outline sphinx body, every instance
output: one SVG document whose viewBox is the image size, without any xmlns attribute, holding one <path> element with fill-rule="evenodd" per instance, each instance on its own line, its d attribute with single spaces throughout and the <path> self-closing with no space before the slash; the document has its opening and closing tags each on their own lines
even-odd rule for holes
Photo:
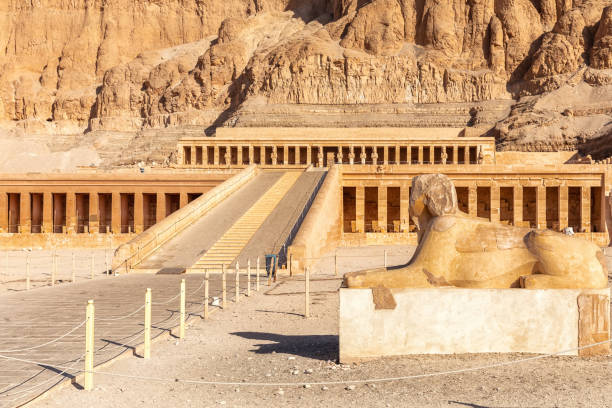
<svg viewBox="0 0 612 408">
<path fill-rule="evenodd" d="M 452 286 L 471 288 L 607 288 L 608 274 L 601 249 L 591 242 L 548 230 L 538 230 L 505 225 L 480 218 L 472 217 L 458 210 L 455 188 L 451 180 L 439 173 L 414 177 L 410 199 L 410 215 L 418 227 L 419 244 L 410 264 L 395 268 L 383 268 L 345 274 L 345 285 L 350 288 L 403 288 Z"/>
</svg>

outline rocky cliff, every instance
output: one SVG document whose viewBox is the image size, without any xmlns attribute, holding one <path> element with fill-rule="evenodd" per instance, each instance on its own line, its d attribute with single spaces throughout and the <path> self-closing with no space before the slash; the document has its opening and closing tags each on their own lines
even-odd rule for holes
<svg viewBox="0 0 612 408">
<path fill-rule="evenodd" d="M 62 133 L 104 130 L 124 131 L 179 126 L 262 125 L 279 124 L 278 115 L 266 116 L 266 112 L 282 111 L 291 125 L 311 113 L 344 108 L 346 123 L 334 115 L 334 124 L 349 126 L 353 112 L 395 107 L 397 114 L 385 112 L 384 123 L 374 120 L 373 125 L 404 125 L 406 112 L 459 112 L 440 123 L 489 124 L 502 149 L 547 150 L 569 148 L 609 133 L 612 98 L 612 0 L 180 0 L 88 0 L 23 2 L 10 0 L 0 5 L 0 118 L 6 126 L 21 126 L 31 131 Z M 413 127 L 433 114 L 429 113 L 407 120 Z"/>
</svg>

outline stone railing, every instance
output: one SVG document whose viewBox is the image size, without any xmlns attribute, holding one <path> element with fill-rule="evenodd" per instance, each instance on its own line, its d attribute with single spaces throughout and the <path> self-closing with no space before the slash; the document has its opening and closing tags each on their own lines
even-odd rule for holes
<svg viewBox="0 0 612 408">
<path fill-rule="evenodd" d="M 131 268 L 139 263 L 168 241 L 205 214 L 256 176 L 259 170 L 257 166 L 253 165 L 246 168 L 237 174 L 172 214 L 137 236 L 130 241 L 120 246 L 115 252 L 112 265 L 113 272 L 129 272 Z"/>
<path fill-rule="evenodd" d="M 310 267 L 325 252 L 336 247 L 341 237 L 341 209 L 342 201 L 340 184 L 341 174 L 340 166 L 334 164 L 329 171 L 321 188 L 288 251 L 287 255 L 290 260 L 292 273 L 303 273 L 306 267 Z"/>
</svg>

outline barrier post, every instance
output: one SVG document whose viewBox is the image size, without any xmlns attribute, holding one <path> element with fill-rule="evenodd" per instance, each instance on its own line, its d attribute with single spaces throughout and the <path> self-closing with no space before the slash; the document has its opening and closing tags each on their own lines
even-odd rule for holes
<svg viewBox="0 0 612 408">
<path fill-rule="evenodd" d="M 26 290 L 29 290 L 30 288 L 30 253 L 28 252 L 26 260 Z"/>
<path fill-rule="evenodd" d="M 144 353 L 143 357 L 146 359 L 150 359 L 151 337 L 151 289 L 147 287 L 145 297 L 145 311 L 144 334 Z"/>
<path fill-rule="evenodd" d="M 258 255 L 256 262 L 256 291 L 259 291 L 260 287 L 260 259 Z"/>
<path fill-rule="evenodd" d="M 85 350 L 85 363 L 84 386 L 85 391 L 91 391 L 93 388 L 93 370 L 94 348 L 94 300 L 88 300 L 86 311 Z"/>
<path fill-rule="evenodd" d="M 334 266 L 335 276 L 338 276 L 338 267 L 337 256 L 337 252 L 335 252 L 334 257 Z"/>
<path fill-rule="evenodd" d="M 251 285 L 250 281 L 251 279 L 251 263 L 250 258 L 247 263 L 247 297 L 250 297 Z"/>
<path fill-rule="evenodd" d="M 57 270 L 57 259 L 56 250 L 54 250 L 52 254 L 52 262 L 51 281 L 51 286 L 54 286 L 55 282 L 55 278 Z"/>
<path fill-rule="evenodd" d="M 75 283 L 76 273 L 76 263 L 75 254 L 73 250 L 72 255 L 72 280 L 71 278 L 72 283 Z"/>
<path fill-rule="evenodd" d="M 204 298 L 204 319 L 208 319 L 209 317 L 209 272 L 207 268 L 205 271 L 205 277 Z"/>
<path fill-rule="evenodd" d="M 310 274 L 310 267 L 307 267 L 305 271 L 305 312 L 304 317 L 308 319 L 310 315 L 309 310 L 310 301 L 309 303 L 309 294 L 310 290 L 309 286 Z"/>
<path fill-rule="evenodd" d="M 185 337 L 185 283 L 185 279 L 181 279 L 180 292 L 180 321 L 179 334 L 179 338 L 182 339 Z"/>
<path fill-rule="evenodd" d="M 384 267 L 387 268 L 387 251 L 385 248 L 384 253 Z"/>
<path fill-rule="evenodd" d="M 91 258 L 91 265 L 90 269 L 91 279 L 94 279 L 94 262 L 95 262 L 94 258 L 94 254 L 92 251 Z"/>
<path fill-rule="evenodd" d="M 239 282 L 239 264 L 240 263 L 236 262 L 235 269 L 235 301 L 236 303 L 239 302 L 240 293 Z"/>
<path fill-rule="evenodd" d="M 293 254 L 290 254 L 289 257 L 288 265 L 289 273 L 290 278 L 292 275 L 292 258 Z"/>
<path fill-rule="evenodd" d="M 108 251 L 108 249 L 106 249 L 105 252 L 105 265 L 106 275 L 108 276 L 110 275 L 109 268 Z"/>
<path fill-rule="evenodd" d="M 224 310 L 227 309 L 227 296 L 226 279 L 225 266 L 223 263 L 222 268 L 222 306 Z"/>
</svg>

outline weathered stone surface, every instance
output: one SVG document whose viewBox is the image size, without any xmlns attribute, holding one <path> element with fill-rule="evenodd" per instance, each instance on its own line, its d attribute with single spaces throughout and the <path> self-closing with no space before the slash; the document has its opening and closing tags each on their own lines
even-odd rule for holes
<svg viewBox="0 0 612 408">
<path fill-rule="evenodd" d="M 331 106 L 335 105 L 472 103 L 542 95 L 581 81 L 600 87 L 607 75 L 592 72 L 611 67 L 610 38 L 612 15 L 608 0 L 563 1 L 491 0 L 462 1 L 458 0 L 314 0 L 306 2 L 283 0 L 243 0 L 184 2 L 164 0 L 153 5 L 140 1 L 127 4 L 120 0 L 97 4 L 80 1 L 70 4 L 49 0 L 43 4 L 9 5 L 0 17 L 4 29 L 0 34 L 0 45 L 4 52 L 0 73 L 0 120 L 29 123 L 55 134 L 58 124 L 84 130 L 120 130 L 193 125 L 206 126 L 238 123 L 241 117 L 231 116 L 245 106 L 284 105 L 288 107 L 304 104 Z M 497 129 L 509 148 L 529 144 L 520 127 L 510 127 L 515 134 L 504 139 L 502 123 Z M 512 113 L 528 119 L 531 113 L 516 109 Z M 566 142 L 548 140 L 554 150 Z M 581 75 L 588 63 L 595 69 Z M 584 131 L 575 135 L 589 137 Z"/>
</svg>

